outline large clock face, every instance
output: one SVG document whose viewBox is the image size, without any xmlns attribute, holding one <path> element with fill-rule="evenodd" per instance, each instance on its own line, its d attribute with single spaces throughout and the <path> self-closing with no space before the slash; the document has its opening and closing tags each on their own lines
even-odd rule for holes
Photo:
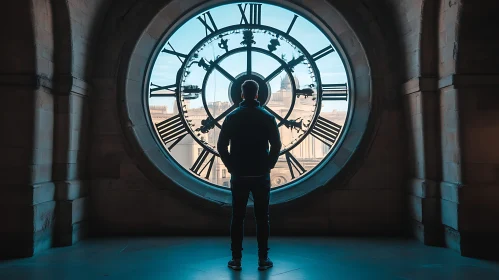
<svg viewBox="0 0 499 280">
<path fill-rule="evenodd" d="M 347 72 L 343 61 L 329 37 L 308 19 L 293 11 L 274 5 L 252 2 L 229 4 L 213 7 L 184 20 L 175 29 L 168 32 L 160 51 L 153 60 L 147 88 L 150 119 L 157 135 L 168 156 L 193 176 L 219 187 L 229 187 L 230 177 L 219 156 L 216 146 L 221 125 L 228 114 L 238 107 L 241 100 L 241 84 L 248 79 L 256 81 L 260 86 L 258 99 L 263 107 L 275 116 L 281 135 L 282 147 L 279 161 L 271 173 L 272 187 L 280 187 L 298 182 L 330 159 L 336 145 L 345 133 L 351 101 Z"/>
</svg>

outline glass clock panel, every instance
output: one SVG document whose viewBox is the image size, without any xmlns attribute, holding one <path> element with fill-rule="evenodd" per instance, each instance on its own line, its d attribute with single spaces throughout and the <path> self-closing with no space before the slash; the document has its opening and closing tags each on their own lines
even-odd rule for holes
<svg viewBox="0 0 499 280">
<path fill-rule="evenodd" d="M 298 181 L 307 173 L 312 172 L 329 156 L 343 134 L 351 99 L 345 65 L 326 33 L 301 15 L 279 6 L 254 2 L 248 3 L 243 2 L 217 6 L 199 13 L 186 20 L 166 38 L 160 52 L 155 58 L 149 77 L 147 96 L 150 116 L 157 135 L 168 155 L 190 174 L 215 186 L 223 188 L 229 187 L 230 175 L 220 159 L 216 146 L 221 125 L 228 114 L 238 107 L 241 100 L 241 83 L 249 79 L 256 80 L 260 84 L 259 99 L 262 106 L 275 116 L 281 134 L 282 148 L 278 163 L 271 173 L 272 188 L 282 187 Z"/>
</svg>

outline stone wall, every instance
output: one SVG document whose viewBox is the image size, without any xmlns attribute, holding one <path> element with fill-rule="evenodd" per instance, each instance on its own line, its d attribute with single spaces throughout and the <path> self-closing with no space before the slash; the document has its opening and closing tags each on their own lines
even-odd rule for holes
<svg viewBox="0 0 499 280">
<path fill-rule="evenodd" d="M 418 70 L 403 84 L 403 89 L 408 127 L 411 162 L 411 177 L 408 184 L 410 213 L 413 234 L 426 244 L 451 247 L 464 255 L 488 257 L 496 250 L 492 236 L 497 233 L 496 223 L 492 221 L 498 218 L 497 196 L 497 147 L 493 144 L 498 140 L 497 128 L 497 76 L 498 56 L 496 52 L 498 41 L 491 26 L 497 26 L 497 18 L 492 15 L 498 4 L 494 1 L 430 1 L 426 0 L 416 5 L 401 5 L 399 23 L 416 35 L 415 41 L 404 45 L 407 52 L 413 51 L 415 43 L 419 42 L 419 59 L 408 63 L 407 68 Z M 419 20 L 417 27 L 402 14 L 418 15 Z M 401 37 L 403 42 L 412 41 L 411 35 Z"/>
<path fill-rule="evenodd" d="M 496 146 L 498 138 L 499 40 L 496 34 L 498 1 L 445 0 L 405 0 L 361 1 L 329 0 L 350 23 L 362 43 L 370 64 L 361 74 L 370 73 L 373 83 L 373 115 L 366 137 L 352 161 L 331 184 L 297 200 L 271 207 L 272 234 L 399 234 L 406 228 L 425 244 L 451 247 L 465 255 L 483 257 L 497 251 L 498 218 L 499 150 Z M 118 70 L 129 39 L 138 36 L 150 19 L 143 17 L 161 9 L 161 1 L 112 0 L 20 0 L 6 2 L 0 13 L 0 33 L 5 43 L 0 46 L 0 93 L 5 104 L 1 113 L 0 164 L 0 257 L 26 257 L 52 246 L 70 245 L 84 237 L 89 228 L 94 235 L 113 234 L 228 234 L 229 209 L 198 198 L 174 186 L 159 186 L 151 179 L 153 171 L 140 169 L 142 160 L 123 133 L 128 121 L 120 118 Z M 350 39 L 340 30 L 338 35 L 345 43 Z M 350 58 L 355 62 L 363 53 L 359 52 Z M 165 26 L 174 20 L 165 15 Z M 253 223 L 248 223 L 248 232 L 254 232 Z M 178 9 L 187 9 L 188 1 Z"/>
<path fill-rule="evenodd" d="M 87 232 L 88 183 L 85 179 L 85 161 L 87 149 L 88 105 L 90 87 L 87 82 L 90 69 L 89 53 L 91 49 L 90 38 L 98 18 L 100 1 L 64 1 L 59 0 L 33 1 L 9 1 L 2 11 L 0 34 L 6 39 L 0 57 L 0 92 L 5 103 L 0 124 L 2 131 L 2 160 L 0 164 L 1 180 L 0 195 L 2 199 L 0 219 L 3 225 L 0 235 L 0 257 L 17 257 L 30 256 L 37 252 L 53 246 L 70 245 L 82 238 Z"/>
</svg>

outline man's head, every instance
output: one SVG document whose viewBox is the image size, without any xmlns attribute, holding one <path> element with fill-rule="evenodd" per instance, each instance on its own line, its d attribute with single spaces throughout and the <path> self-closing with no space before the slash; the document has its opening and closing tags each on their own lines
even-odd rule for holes
<svg viewBox="0 0 499 280">
<path fill-rule="evenodd" d="M 242 98 L 248 100 L 253 100 L 258 98 L 258 94 L 259 86 L 257 82 L 253 80 L 246 80 L 242 85 L 241 87 L 242 91 Z"/>
</svg>

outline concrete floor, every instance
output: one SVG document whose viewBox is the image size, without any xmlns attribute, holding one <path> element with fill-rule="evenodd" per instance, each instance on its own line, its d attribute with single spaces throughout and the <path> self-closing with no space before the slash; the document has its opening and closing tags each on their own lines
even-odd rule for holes
<svg viewBox="0 0 499 280">
<path fill-rule="evenodd" d="M 167 237 L 163 238 L 131 238 L 86 240 L 72 247 L 58 248 L 41 253 L 32 258 L 0 262 L 0 280 L 20 279 L 139 279 L 144 280 L 155 279 L 172 280 L 195 279 L 284 279 L 288 280 L 343 279 L 499 279 L 499 263 L 466 258 L 449 249 L 428 247 L 411 240 L 354 238 L 295 238 L 271 237 L 270 256 L 276 266 L 262 273 L 257 270 L 256 240 L 252 237 L 245 238 L 243 256 L 243 270 L 239 272 L 231 271 L 226 265 L 230 257 L 229 238 L 217 237 Z"/>
</svg>

